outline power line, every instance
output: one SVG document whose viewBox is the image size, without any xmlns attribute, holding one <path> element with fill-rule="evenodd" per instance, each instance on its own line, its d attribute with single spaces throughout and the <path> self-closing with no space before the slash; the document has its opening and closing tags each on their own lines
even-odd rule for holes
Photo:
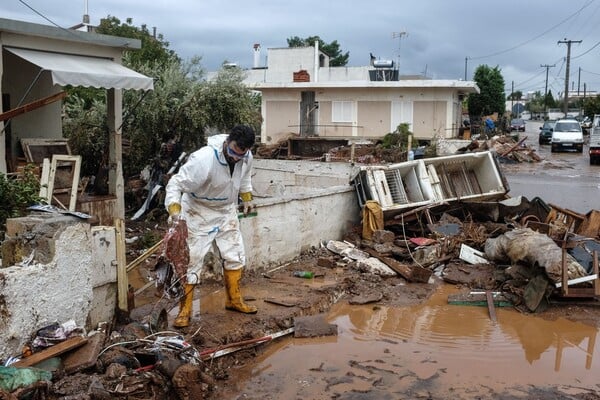
<svg viewBox="0 0 600 400">
<path fill-rule="evenodd" d="M 20 4 L 21 3 L 39 16 L 46 20 L 58 28 L 65 29 L 50 19 L 40 12 L 35 9 L 24 1 L 23 0 L 19 0 Z"/>
<path fill-rule="evenodd" d="M 486 58 L 495 56 L 509 52 L 525 45 L 541 37 L 560 26 L 580 13 L 591 4 L 595 1 L 594 0 L 590 0 L 581 7 L 581 8 L 558 23 L 540 34 L 532 38 L 514 46 L 504 50 L 493 53 L 488 55 L 475 57 L 470 57 L 469 60 L 474 60 Z"/>
<path fill-rule="evenodd" d="M 35 9 L 24 1 L 25 0 L 17 0 L 21 3 L 42 18 L 49 22 L 53 25 L 75 37 L 80 40 L 88 40 L 77 34 L 73 30 L 67 29 L 59 25 L 43 14 Z"/>
<path fill-rule="evenodd" d="M 576 59 L 583 56 L 591 51 L 599 45 L 600 45 L 600 41 L 595 44 L 589 49 L 583 53 L 576 56 L 571 57 L 571 59 Z"/>
</svg>

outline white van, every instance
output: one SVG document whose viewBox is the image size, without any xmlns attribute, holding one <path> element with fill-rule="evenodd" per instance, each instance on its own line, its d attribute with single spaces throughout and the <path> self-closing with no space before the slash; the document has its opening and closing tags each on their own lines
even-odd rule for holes
<svg viewBox="0 0 600 400">
<path fill-rule="evenodd" d="M 570 149 L 575 150 L 581 154 L 583 151 L 583 143 L 584 141 L 581 126 L 576 119 L 561 119 L 556 122 L 552 133 L 551 146 L 551 153 L 559 150 Z"/>
</svg>

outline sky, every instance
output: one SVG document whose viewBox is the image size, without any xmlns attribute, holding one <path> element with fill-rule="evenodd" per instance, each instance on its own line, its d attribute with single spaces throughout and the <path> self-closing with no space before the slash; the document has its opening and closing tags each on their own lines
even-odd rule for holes
<svg viewBox="0 0 600 400">
<path fill-rule="evenodd" d="M 327 43 L 337 40 L 342 51 L 350 54 L 348 66 L 369 66 L 370 54 L 381 60 L 390 60 L 399 64 L 400 74 L 406 75 L 421 74 L 433 79 L 472 80 L 475 69 L 482 64 L 499 68 L 504 78 L 506 94 L 516 91 L 544 93 L 546 86 L 556 97 L 565 90 L 568 44 L 563 42 L 571 41 L 570 54 L 569 92 L 600 93 L 600 0 L 505 0 L 496 2 L 477 0 L 307 0 L 300 2 L 279 0 L 1 0 L 0 17 L 67 28 L 81 22 L 86 9 L 93 26 L 109 14 L 123 21 L 131 17 L 135 26 L 146 25 L 150 31 L 155 28 L 183 60 L 200 55 L 202 65 L 206 71 L 216 71 L 224 61 L 236 63 L 242 68 L 253 68 L 255 43 L 261 44 L 260 66 L 266 65 L 267 48 L 287 47 L 287 38 L 318 36 Z"/>
</svg>

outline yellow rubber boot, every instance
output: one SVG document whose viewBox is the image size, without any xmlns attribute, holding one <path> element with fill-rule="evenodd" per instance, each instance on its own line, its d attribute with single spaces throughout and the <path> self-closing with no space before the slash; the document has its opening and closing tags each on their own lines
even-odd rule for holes
<svg viewBox="0 0 600 400">
<path fill-rule="evenodd" d="M 178 328 L 188 327 L 191 319 L 193 300 L 194 285 L 188 284 L 184 284 L 184 294 L 181 300 L 179 306 L 179 312 L 172 326 Z"/>
<path fill-rule="evenodd" d="M 250 306 L 244 303 L 239 286 L 242 273 L 242 268 L 237 270 L 224 270 L 224 277 L 226 289 L 227 299 L 225 308 L 229 310 L 233 310 L 244 313 L 253 314 L 257 312 L 257 308 L 253 306 Z"/>
</svg>

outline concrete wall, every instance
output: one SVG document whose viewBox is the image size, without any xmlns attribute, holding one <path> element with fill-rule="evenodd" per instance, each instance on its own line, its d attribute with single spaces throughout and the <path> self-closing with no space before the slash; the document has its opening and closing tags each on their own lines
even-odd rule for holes
<svg viewBox="0 0 600 400">
<path fill-rule="evenodd" d="M 11 219 L 7 226 L 7 238 L 2 246 L 12 246 L 16 250 L 25 250 L 24 242 L 34 242 L 30 248 L 33 252 L 21 251 L 25 257 L 19 262 L 0 269 L 0 351 L 0 359 L 19 354 L 23 346 L 38 329 L 56 322 L 62 323 L 72 319 L 79 327 L 95 328 L 98 322 L 112 320 L 116 304 L 115 232 L 113 227 L 100 227 L 90 228 L 90 225 L 74 217 L 52 214 L 43 214 L 35 216 Z M 26 264 L 27 256 L 33 256 L 32 260 Z M 42 263 L 40 259 L 48 261 Z"/>
<path fill-rule="evenodd" d="M 360 211 L 354 188 L 349 184 L 351 177 L 359 171 L 351 164 L 279 160 L 255 160 L 253 183 L 258 216 L 240 219 L 248 261 L 248 268 L 255 269 L 289 261 L 311 246 L 318 246 L 321 240 L 340 240 L 349 228 L 360 221 Z"/>
</svg>

